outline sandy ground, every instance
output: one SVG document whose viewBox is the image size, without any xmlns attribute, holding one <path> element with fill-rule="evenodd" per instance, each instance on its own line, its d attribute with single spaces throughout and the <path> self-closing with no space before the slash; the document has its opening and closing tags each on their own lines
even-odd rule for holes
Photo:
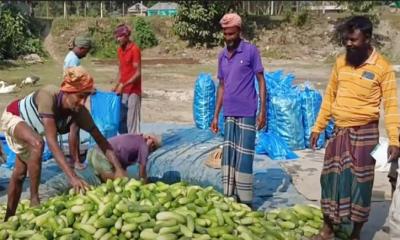
<svg viewBox="0 0 400 240">
<path fill-rule="evenodd" d="M 210 60 L 196 61 L 159 60 L 149 59 L 143 66 L 143 83 L 142 116 L 143 122 L 148 123 L 162 123 L 189 124 L 193 123 L 192 105 L 193 93 L 193 89 L 196 77 L 201 72 L 211 72 L 215 80 L 216 70 L 216 58 Z M 17 82 L 29 75 L 37 75 L 42 78 L 38 85 L 32 87 L 18 88 L 16 93 L 0 95 L 0 112 L 2 112 L 7 104 L 13 99 L 21 97 L 45 84 L 59 84 L 60 80 L 61 65 L 54 62 L 48 62 L 42 65 L 36 65 L 23 68 L 19 67 L 15 68 L 0 69 L 0 79 L 10 82 Z M 332 65 L 319 62 L 311 63 L 306 63 L 299 61 L 288 61 L 278 60 L 270 61 L 263 59 L 264 64 L 266 71 L 271 71 L 279 69 L 283 69 L 296 75 L 296 83 L 301 83 L 308 80 L 321 90 L 325 89 L 330 71 Z M 389 200 L 383 200 L 373 203 L 372 211 L 372 215 L 364 230 L 362 239 L 389 239 L 387 235 L 380 230 L 385 220 L 389 206 Z M 106 90 L 110 89 L 112 85 L 111 81 L 115 76 L 117 69 L 115 62 L 104 62 L 100 63 L 88 60 L 84 60 L 82 65 L 89 69 L 95 78 L 96 84 L 98 88 Z M 54 166 L 47 170 L 49 177 L 54 175 Z M 381 129 L 382 136 L 385 136 L 383 125 L 383 121 L 381 121 Z M 5 184 L 7 181 L 6 176 L 3 174 L 1 181 Z M 302 164 L 301 159 L 297 162 Z M 4 196 L 5 192 L 0 193 Z"/>
</svg>

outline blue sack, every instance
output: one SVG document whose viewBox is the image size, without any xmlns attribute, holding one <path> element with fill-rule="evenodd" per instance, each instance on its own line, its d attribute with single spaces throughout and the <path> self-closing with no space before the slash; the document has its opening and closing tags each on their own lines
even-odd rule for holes
<svg viewBox="0 0 400 240">
<path fill-rule="evenodd" d="M 200 73 L 195 83 L 194 91 L 193 112 L 194 119 L 196 127 L 200 129 L 209 129 L 214 116 L 216 96 L 216 91 L 214 82 L 210 73 Z"/>
<path fill-rule="evenodd" d="M 303 122 L 305 134 L 304 133 L 305 140 L 305 144 L 306 148 L 310 148 L 310 140 L 312 129 L 317 118 L 320 108 L 322 101 L 322 96 L 320 92 L 310 86 L 307 82 L 303 91 L 301 91 L 301 105 L 303 117 Z M 325 132 L 321 132 L 321 133 L 317 142 L 317 148 L 322 148 L 325 143 Z"/>
<path fill-rule="evenodd" d="M 326 128 L 325 129 L 325 135 L 326 139 L 327 139 L 331 138 L 334 133 L 335 123 L 334 124 L 334 120 L 335 119 L 331 118 Z"/>
<path fill-rule="evenodd" d="M 120 118 L 121 101 L 121 97 L 113 92 L 97 91 L 91 96 L 90 101 L 91 111 L 92 117 L 96 125 L 105 138 L 109 138 L 117 135 L 118 133 Z M 92 139 L 90 143 L 95 143 Z"/>
<path fill-rule="evenodd" d="M 291 74 L 284 75 L 282 70 L 277 71 L 264 74 L 267 82 L 267 90 L 268 94 L 267 101 L 268 106 L 267 111 L 268 118 L 267 129 L 282 138 L 292 150 L 297 150 L 304 149 L 305 145 L 304 138 L 304 129 L 302 119 L 300 91 L 292 86 L 295 76 Z"/>
<path fill-rule="evenodd" d="M 0 137 L 1 142 L 3 151 L 6 156 L 6 161 L 4 164 L 5 167 L 10 169 L 14 167 L 15 163 L 16 155 L 9 147 L 6 141 L 5 136 L 1 134 Z"/>
<path fill-rule="evenodd" d="M 257 154 L 265 154 L 269 156 L 272 160 L 291 160 L 296 159 L 299 157 L 292 151 L 291 151 L 289 147 L 284 140 L 277 135 L 272 132 L 260 132 L 257 134 L 256 145 L 255 150 Z"/>
</svg>

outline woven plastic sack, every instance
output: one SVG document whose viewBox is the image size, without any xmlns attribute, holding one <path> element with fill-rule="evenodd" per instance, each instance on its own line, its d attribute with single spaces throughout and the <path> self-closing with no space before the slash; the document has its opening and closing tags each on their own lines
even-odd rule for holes
<svg viewBox="0 0 400 240">
<path fill-rule="evenodd" d="M 331 119 L 328 124 L 326 128 L 325 129 L 325 135 L 326 139 L 327 139 L 331 138 L 334 133 L 335 124 L 333 119 Z"/>
<path fill-rule="evenodd" d="M 291 151 L 289 147 L 284 140 L 277 135 L 271 132 L 260 132 L 257 134 L 256 145 L 255 150 L 257 154 L 265 154 L 269 156 L 272 160 L 291 160 L 296 159 L 299 157 L 292 151 Z"/>
<path fill-rule="evenodd" d="M 97 91 L 91 96 L 90 101 L 91 113 L 94 121 L 96 125 L 102 134 L 107 138 L 109 138 L 117 135 L 118 133 L 120 117 L 121 101 L 121 97 L 115 94 L 114 92 Z M 91 142 L 94 143 L 94 141 L 92 138 Z"/>
<path fill-rule="evenodd" d="M 322 101 L 322 96 L 319 91 L 312 87 L 310 83 L 305 83 L 304 90 L 301 91 L 301 105 L 303 120 L 305 144 L 306 148 L 310 148 L 310 140 L 312 129 L 317 118 L 320 108 Z M 322 148 L 325 144 L 325 132 L 321 132 L 321 133 L 317 142 L 317 148 Z"/>
<path fill-rule="evenodd" d="M 215 107 L 216 94 L 215 85 L 212 79 L 211 74 L 207 73 L 200 73 L 195 83 L 194 91 L 193 112 L 194 119 L 196 127 L 200 129 L 209 129 L 213 118 Z"/>
</svg>

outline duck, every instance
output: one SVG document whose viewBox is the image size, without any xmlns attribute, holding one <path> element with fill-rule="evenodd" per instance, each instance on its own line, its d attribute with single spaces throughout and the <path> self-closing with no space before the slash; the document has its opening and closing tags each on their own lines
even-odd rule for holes
<svg viewBox="0 0 400 240">
<path fill-rule="evenodd" d="M 6 83 L 4 81 L 0 81 L 0 93 L 10 93 L 14 91 L 16 87 L 16 84 L 11 85 L 7 86 L 6 87 Z"/>
<path fill-rule="evenodd" d="M 38 81 L 40 80 L 40 77 L 36 76 L 28 76 L 27 78 L 22 81 L 21 80 L 20 87 L 21 87 L 25 85 L 29 85 L 27 84 L 33 85 Z"/>
</svg>

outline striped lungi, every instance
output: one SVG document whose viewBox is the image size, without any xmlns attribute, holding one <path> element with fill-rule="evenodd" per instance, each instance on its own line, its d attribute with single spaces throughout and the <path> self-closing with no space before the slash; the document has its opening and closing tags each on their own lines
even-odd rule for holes
<svg viewBox="0 0 400 240">
<path fill-rule="evenodd" d="M 328 217 L 335 223 L 341 223 L 344 219 L 356 222 L 364 222 L 368 220 L 373 186 L 375 161 L 370 154 L 379 141 L 378 122 L 372 123 L 359 127 L 339 128 L 335 129 L 335 134 L 328 142 L 326 149 L 322 173 L 320 178 L 321 184 L 321 205 L 324 215 Z"/>
<path fill-rule="evenodd" d="M 225 196 L 235 196 L 239 202 L 251 204 L 252 200 L 252 174 L 255 143 L 255 117 L 226 117 L 224 128 L 224 138 L 222 164 L 222 180 Z"/>
</svg>

